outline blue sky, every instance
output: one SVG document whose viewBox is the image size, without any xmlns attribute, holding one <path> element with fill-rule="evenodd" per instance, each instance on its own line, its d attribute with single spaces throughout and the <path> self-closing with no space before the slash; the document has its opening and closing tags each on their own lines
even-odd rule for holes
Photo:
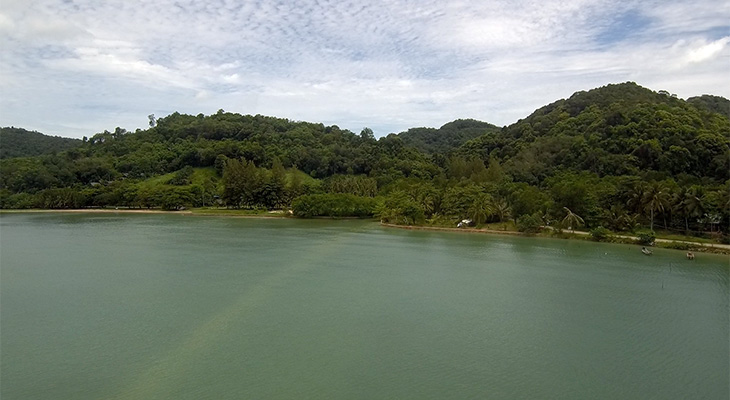
<svg viewBox="0 0 730 400">
<path fill-rule="evenodd" d="M 0 126 L 17 126 L 61 136 L 82 137 L 120 126 L 129 130 L 147 127 L 147 115 L 165 116 L 173 112 L 214 114 L 218 109 L 246 114 L 260 114 L 335 125 L 358 132 L 367 125 L 379 136 L 417 126 L 439 126 L 458 118 L 473 118 L 501 125 L 511 124 L 541 106 L 577 91 L 630 80 L 654 90 L 667 90 L 683 98 L 707 93 L 730 97 L 730 2 L 724 0 L 609 1 L 605 0 L 446 1 L 420 0 L 373 1 L 331 0 L 256 1 L 92 0 L 1 0 L 0 11 Z"/>
</svg>

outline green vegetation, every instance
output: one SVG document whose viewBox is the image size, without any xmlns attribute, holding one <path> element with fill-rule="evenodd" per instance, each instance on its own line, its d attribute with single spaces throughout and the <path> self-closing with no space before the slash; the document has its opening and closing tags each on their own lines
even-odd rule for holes
<svg viewBox="0 0 730 400">
<path fill-rule="evenodd" d="M 425 153 L 432 154 L 445 154 L 455 150 L 468 141 L 490 133 L 498 133 L 501 128 L 485 122 L 468 119 L 450 122 L 437 129 L 433 128 L 412 128 L 398 135 L 407 146 L 411 146 Z"/>
<path fill-rule="evenodd" d="M 602 226 L 598 226 L 590 231 L 589 233 L 592 239 L 596 241 L 603 241 L 607 240 L 610 236 L 610 231 Z"/>
<path fill-rule="evenodd" d="M 38 132 L 12 127 L 0 128 L 0 159 L 35 156 L 60 152 L 80 147 L 83 143 L 81 140 L 54 136 L 48 136 Z"/>
<path fill-rule="evenodd" d="M 415 128 L 376 140 L 368 127 L 358 134 L 334 126 L 262 116 L 243 115 L 221 111 L 211 116 L 174 114 L 158 119 L 155 127 L 130 133 L 120 128 L 92 136 L 76 147 L 51 154 L 0 160 L 0 208 L 136 207 L 175 210 L 192 207 L 241 213 L 266 214 L 273 210 L 292 210 L 297 217 L 375 217 L 387 223 L 455 227 L 460 220 L 469 219 L 475 226 L 536 232 L 548 226 L 563 237 L 576 228 L 590 231 L 593 240 L 615 240 L 611 232 L 662 231 L 662 236 L 672 234 L 712 241 L 728 241 L 730 228 L 730 119 L 722 111 L 730 101 L 710 95 L 683 101 L 664 92 L 654 92 L 629 82 L 582 92 L 540 108 L 526 118 L 504 128 L 473 120 L 458 120 L 437 128 Z"/>
<path fill-rule="evenodd" d="M 376 205 L 375 199 L 367 197 L 356 196 L 351 194 L 337 193 L 332 193 L 328 194 L 315 194 L 299 196 L 293 202 L 292 209 L 295 216 L 307 218 L 324 216 L 329 217 L 357 217 L 364 218 L 373 216 Z"/>
</svg>

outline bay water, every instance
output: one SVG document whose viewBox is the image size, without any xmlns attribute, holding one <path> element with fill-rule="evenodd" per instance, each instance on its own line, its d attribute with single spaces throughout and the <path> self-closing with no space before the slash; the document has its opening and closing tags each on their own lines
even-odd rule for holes
<svg viewBox="0 0 730 400">
<path fill-rule="evenodd" d="M 17 399 L 653 399 L 726 399 L 730 397 L 729 257 L 702 253 L 689 262 L 680 251 L 656 249 L 653 256 L 644 256 L 636 246 L 552 239 L 391 229 L 370 221 L 342 220 L 253 219 L 172 215 L 25 213 L 0 215 L 0 399 Z"/>
</svg>

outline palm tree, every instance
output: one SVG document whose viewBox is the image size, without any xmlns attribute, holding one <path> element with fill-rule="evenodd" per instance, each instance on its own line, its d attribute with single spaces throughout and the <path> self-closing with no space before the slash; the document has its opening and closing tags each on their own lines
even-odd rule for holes
<svg viewBox="0 0 730 400">
<path fill-rule="evenodd" d="M 493 207 L 494 214 L 499 218 L 499 222 L 502 222 L 510 218 L 511 212 L 511 208 L 507 202 L 503 199 L 494 202 Z M 506 224 L 502 227 L 506 230 Z"/>
<path fill-rule="evenodd" d="M 721 217 L 722 219 L 722 214 L 728 215 L 728 222 L 730 227 L 730 183 L 724 185 L 724 187 L 717 193 L 718 197 L 718 203 L 720 211 Z"/>
<path fill-rule="evenodd" d="M 655 211 L 663 212 L 670 204 L 670 199 L 668 190 L 661 182 L 655 182 L 647 188 L 647 189 L 644 193 L 643 198 L 644 210 L 650 210 L 650 230 L 653 231 L 653 226 Z"/>
<path fill-rule="evenodd" d="M 605 225 L 612 229 L 616 231 L 630 230 L 633 226 L 631 222 L 631 217 L 629 213 L 620 205 L 612 205 L 609 210 L 604 213 L 604 221 Z"/>
<path fill-rule="evenodd" d="M 627 205 L 632 212 L 639 214 L 643 211 L 645 194 L 648 189 L 647 185 L 643 182 L 639 182 L 630 189 L 627 194 Z"/>
<path fill-rule="evenodd" d="M 685 221 L 685 226 L 687 235 L 689 232 L 688 220 L 692 217 L 701 217 L 705 212 L 705 200 L 700 187 L 696 186 L 689 188 L 682 188 L 679 192 L 675 193 L 673 200 L 674 200 L 675 210 L 681 214 Z"/>
<path fill-rule="evenodd" d="M 476 224 L 479 224 L 485 222 L 487 218 L 494 214 L 493 199 L 491 195 L 484 193 L 477 196 L 472 204 L 469 209 L 469 213 Z"/>
<path fill-rule="evenodd" d="M 584 220 L 581 217 L 574 213 L 567 207 L 562 208 L 567 212 L 566 217 L 562 220 L 563 225 L 567 225 L 570 230 L 574 233 L 574 226 L 579 226 L 584 224 Z"/>
<path fill-rule="evenodd" d="M 684 201 L 691 196 L 689 188 L 685 187 L 681 187 L 677 192 L 673 194 L 672 198 L 673 206 L 675 212 L 682 216 L 685 222 L 685 234 L 689 233 L 688 223 L 688 219 L 689 215 L 687 208 L 687 203 Z"/>
</svg>

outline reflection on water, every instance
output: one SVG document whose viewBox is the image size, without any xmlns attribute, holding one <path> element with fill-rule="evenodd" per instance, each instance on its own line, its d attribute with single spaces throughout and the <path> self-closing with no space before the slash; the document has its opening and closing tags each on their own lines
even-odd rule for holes
<svg viewBox="0 0 730 400">
<path fill-rule="evenodd" d="M 370 222 L 235 219 L 170 215 L 103 215 L 13 214 L 0 217 L 0 395 L 3 399 L 90 398 L 417 398 L 561 398 L 728 398 L 728 257 L 699 254 L 694 262 L 685 261 L 683 252 L 657 249 L 652 257 L 643 256 L 636 247 L 576 241 L 386 229 Z"/>
</svg>

